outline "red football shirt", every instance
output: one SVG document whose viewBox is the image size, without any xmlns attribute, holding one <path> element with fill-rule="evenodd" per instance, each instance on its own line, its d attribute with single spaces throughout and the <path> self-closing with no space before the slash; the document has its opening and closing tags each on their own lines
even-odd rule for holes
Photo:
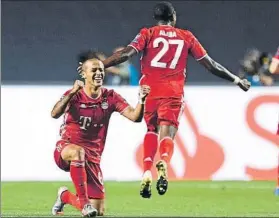
<svg viewBox="0 0 279 218">
<path fill-rule="evenodd" d="M 121 113 L 129 106 L 127 102 L 118 94 L 113 90 L 109 90 L 102 87 L 102 92 L 100 96 L 96 99 L 91 98 L 85 93 L 83 89 L 78 92 L 70 101 L 67 107 L 66 111 L 64 115 L 64 121 L 60 129 L 60 134 L 62 139 L 81 146 L 85 149 L 87 159 L 95 163 L 100 163 L 102 153 L 104 149 L 107 133 L 109 122 L 111 115 L 114 111 Z M 64 96 L 68 94 L 70 90 L 64 94 Z"/>
<path fill-rule="evenodd" d="M 141 64 L 141 69 L 143 76 L 139 84 L 146 84 L 151 87 L 151 91 L 148 97 L 177 97 L 181 98 L 183 95 L 183 89 L 185 81 L 187 60 L 189 52 L 197 61 L 201 59 L 206 55 L 206 51 L 193 34 L 189 31 L 180 29 L 167 25 L 161 25 L 159 26 L 155 26 L 151 28 L 145 28 L 141 29 L 139 34 L 135 38 L 128 46 L 132 46 L 138 52 L 142 51 Z"/>
</svg>

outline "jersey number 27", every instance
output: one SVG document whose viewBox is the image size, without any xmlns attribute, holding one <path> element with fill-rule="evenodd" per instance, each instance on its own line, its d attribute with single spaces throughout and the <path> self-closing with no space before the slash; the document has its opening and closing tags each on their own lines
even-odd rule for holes
<svg viewBox="0 0 279 218">
<path fill-rule="evenodd" d="M 163 47 L 162 48 L 154 58 L 152 59 L 151 64 L 152 67 L 165 68 L 167 68 L 167 63 L 161 62 L 160 61 L 163 56 L 168 52 L 170 46 L 175 45 L 177 46 L 175 54 L 173 58 L 169 67 L 171 69 L 175 69 L 176 66 L 181 55 L 184 44 L 184 40 L 174 39 L 166 39 L 161 37 L 157 37 L 153 42 L 153 48 L 155 48 L 159 47 L 159 44 L 163 43 Z"/>
</svg>

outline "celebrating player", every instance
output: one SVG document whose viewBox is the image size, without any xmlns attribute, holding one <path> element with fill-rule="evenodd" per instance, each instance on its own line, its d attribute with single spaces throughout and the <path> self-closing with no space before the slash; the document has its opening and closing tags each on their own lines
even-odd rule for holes
<svg viewBox="0 0 279 218">
<path fill-rule="evenodd" d="M 242 90 L 247 91 L 250 87 L 250 83 L 244 79 L 243 80 L 231 73 L 225 68 L 210 58 L 205 50 L 196 38 L 190 31 L 179 29 L 174 27 L 176 23 L 176 13 L 172 5 L 167 2 L 158 3 L 154 8 L 154 17 L 158 22 L 156 26 L 149 28 L 143 28 L 131 43 L 127 47 L 120 51 L 115 53 L 110 57 L 103 61 L 105 68 L 119 64 L 125 61 L 135 54 L 142 51 L 141 68 L 143 76 L 139 84 L 147 84 L 151 87 L 151 91 L 147 99 L 144 117 L 148 130 L 144 139 L 144 155 L 143 159 L 144 171 L 142 180 L 140 193 L 143 198 L 150 198 L 151 194 L 151 184 L 152 180 L 151 169 L 158 145 L 159 143 L 159 151 L 161 159 L 156 165 L 158 173 L 157 188 L 158 194 L 163 195 L 167 190 L 168 185 L 167 176 L 167 165 L 170 161 L 173 153 L 174 142 L 173 141 L 179 125 L 179 119 L 180 115 L 183 110 L 183 91 L 188 53 L 190 53 L 198 62 L 215 75 L 231 82 L 239 86 Z"/>
<path fill-rule="evenodd" d="M 278 74 L 279 72 L 279 46 L 275 55 L 272 59 L 272 61 L 270 65 L 269 70 L 272 74 Z"/>
<path fill-rule="evenodd" d="M 52 209 L 52 215 L 63 213 L 63 208 L 65 204 L 69 204 L 75 207 L 81 211 L 83 216 L 92 217 L 104 214 L 104 189 L 100 164 L 102 154 L 105 144 L 108 127 L 111 114 L 115 111 L 134 122 L 140 122 L 143 116 L 145 99 L 151 89 L 147 85 L 140 86 L 139 97 L 139 102 L 135 108 L 131 107 L 122 97 L 113 90 L 109 90 L 102 87 L 104 78 L 104 65 L 99 59 L 89 59 L 85 58 L 82 62 L 81 74 L 85 81 L 85 85 L 79 80 L 75 81 L 73 88 L 67 91 L 59 101 L 55 105 L 51 113 L 52 118 L 58 118 L 64 113 L 64 122 L 60 130 L 61 140 L 57 142 L 54 154 L 55 161 L 58 167 L 67 172 L 69 172 L 76 191 L 76 195 L 72 193 L 65 187 L 61 187 L 58 191 L 58 197 Z"/>
</svg>

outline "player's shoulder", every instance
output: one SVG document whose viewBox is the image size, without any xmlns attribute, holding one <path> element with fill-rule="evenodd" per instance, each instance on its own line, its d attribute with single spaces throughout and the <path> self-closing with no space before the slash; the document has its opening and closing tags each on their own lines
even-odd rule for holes
<svg viewBox="0 0 279 218">
<path fill-rule="evenodd" d="M 69 89 L 65 91 L 63 95 L 64 96 L 68 95 L 71 91 L 71 89 Z"/>
<path fill-rule="evenodd" d="M 178 27 L 174 28 L 177 29 L 175 30 L 183 34 L 184 37 L 190 38 L 194 36 L 194 35 L 191 30 L 187 29 L 177 28 Z"/>
<path fill-rule="evenodd" d="M 139 30 L 139 34 L 143 35 L 144 36 L 148 36 L 152 30 L 152 27 L 148 27 L 144 26 L 146 27 L 141 27 Z"/>
<path fill-rule="evenodd" d="M 61 97 L 62 100 L 65 96 L 69 95 L 72 89 L 69 89 L 65 91 Z"/>
<path fill-rule="evenodd" d="M 105 98 L 110 99 L 114 99 L 116 95 L 119 95 L 114 89 L 102 88 L 102 97 Z"/>
<path fill-rule="evenodd" d="M 78 101 L 82 99 L 82 95 L 81 92 L 82 90 L 79 91 L 79 92 L 74 95 L 71 99 L 71 101 L 72 103 Z M 72 90 L 73 89 L 68 89 L 68 90 L 64 92 L 60 99 L 61 100 L 66 96 L 70 94 Z"/>
</svg>

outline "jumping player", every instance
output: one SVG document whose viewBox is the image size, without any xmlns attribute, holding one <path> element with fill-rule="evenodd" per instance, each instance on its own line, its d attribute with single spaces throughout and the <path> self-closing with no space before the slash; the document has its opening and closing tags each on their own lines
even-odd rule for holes
<svg viewBox="0 0 279 218">
<path fill-rule="evenodd" d="M 151 87 L 151 91 L 147 99 L 144 116 L 147 126 L 148 131 L 145 136 L 144 141 L 144 155 L 143 160 L 144 170 L 140 192 L 141 196 L 145 198 L 150 198 L 151 194 L 151 184 L 152 180 L 151 169 L 158 145 L 161 159 L 156 165 L 158 173 L 157 188 L 158 194 L 163 195 L 167 190 L 168 185 L 167 176 L 167 165 L 170 161 L 173 153 L 174 142 L 173 141 L 179 126 L 179 119 L 180 115 L 183 110 L 183 86 L 184 88 L 187 59 L 189 53 L 201 64 L 212 73 L 239 86 L 242 90 L 247 91 L 250 87 L 250 83 L 245 79 L 242 80 L 209 57 L 206 51 L 196 38 L 190 31 L 176 28 L 174 27 L 176 23 L 176 13 L 170 2 L 163 2 L 157 4 L 154 8 L 154 18 L 158 22 L 156 26 L 149 28 L 142 28 L 139 33 L 131 43 L 125 48 L 103 61 L 105 68 L 119 64 L 127 60 L 136 53 L 142 52 L 141 63 L 141 69 L 143 76 L 139 84 L 147 84 Z"/>
<path fill-rule="evenodd" d="M 104 203 L 105 193 L 100 165 L 101 158 L 105 144 L 110 117 L 113 112 L 117 112 L 134 122 L 141 122 L 143 116 L 145 99 L 151 89 L 147 85 L 140 86 L 139 97 L 139 102 L 134 109 L 118 94 L 114 90 L 110 90 L 102 87 L 104 78 L 104 65 L 99 59 L 85 59 L 82 65 L 81 74 L 85 81 L 84 85 L 80 80 L 75 81 L 73 88 L 67 91 L 59 101 L 55 105 L 51 113 L 52 117 L 57 119 L 64 113 L 64 122 L 60 130 L 61 140 L 58 141 L 54 152 L 54 158 L 58 167 L 67 172 L 69 172 L 76 191 L 76 195 L 72 193 L 65 187 L 59 188 L 57 199 L 52 209 L 52 214 L 57 215 L 63 213 L 63 208 L 65 204 L 69 204 L 75 207 L 81 211 L 83 216 L 89 217 L 93 217 L 97 215 L 104 216 Z"/>
</svg>

